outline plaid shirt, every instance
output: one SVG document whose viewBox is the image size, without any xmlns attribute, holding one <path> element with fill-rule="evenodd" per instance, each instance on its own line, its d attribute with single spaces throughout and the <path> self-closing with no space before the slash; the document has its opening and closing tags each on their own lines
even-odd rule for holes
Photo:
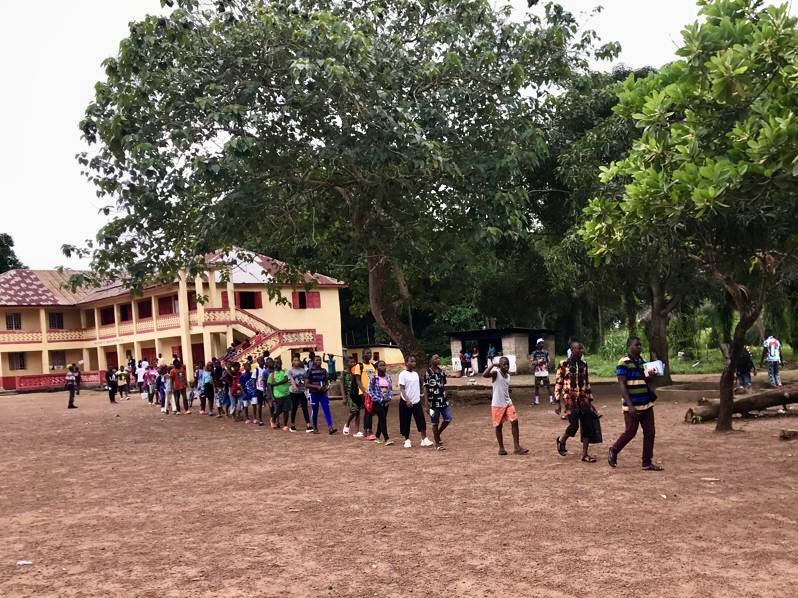
<svg viewBox="0 0 798 598">
<path fill-rule="evenodd" d="M 555 386 L 555 398 L 563 402 L 565 409 L 565 415 L 570 414 L 575 406 L 590 409 L 593 398 L 589 380 L 588 365 L 580 359 L 569 358 L 562 361 L 558 368 Z"/>
</svg>

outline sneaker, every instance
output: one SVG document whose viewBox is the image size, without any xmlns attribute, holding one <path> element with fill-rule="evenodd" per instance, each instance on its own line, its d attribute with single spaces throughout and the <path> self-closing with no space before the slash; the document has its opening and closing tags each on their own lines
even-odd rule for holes
<svg viewBox="0 0 798 598">
<path fill-rule="evenodd" d="M 318 433 L 316 429 L 312 427 L 308 427 L 306 430 L 306 433 L 310 434 L 314 433 Z"/>
<path fill-rule="evenodd" d="M 166 409 L 165 408 L 161 408 L 160 411 L 162 413 L 166 413 Z"/>
<path fill-rule="evenodd" d="M 534 401 L 534 405 L 537 406 L 540 404 L 539 400 L 540 399 L 536 397 Z"/>
<path fill-rule="evenodd" d="M 295 427 L 296 426 L 290 426 L 289 431 L 289 432 L 296 433 L 297 431 Z"/>
<path fill-rule="evenodd" d="M 186 415 L 190 415 L 192 412 L 193 411 L 189 410 L 185 412 Z"/>
<path fill-rule="evenodd" d="M 320 434 L 320 432 L 318 428 L 313 428 L 310 432 L 314 434 Z"/>
<path fill-rule="evenodd" d="M 350 430 L 348 426 L 344 426 L 342 431 L 343 435 L 348 436 L 350 435 Z"/>
<path fill-rule="evenodd" d="M 329 435 L 333 435 L 337 432 L 337 428 L 333 427 L 329 429 L 328 432 Z"/>
<path fill-rule="evenodd" d="M 370 434 L 370 435 L 365 437 L 366 440 L 374 441 L 377 440 L 377 436 L 374 434 Z"/>
<path fill-rule="evenodd" d="M 614 452 L 612 448 L 611 447 L 608 451 L 608 463 L 612 468 L 616 468 L 617 466 L 617 453 Z"/>
<path fill-rule="evenodd" d="M 258 421 L 257 424 L 257 425 L 262 427 L 263 426 L 266 424 L 262 421 Z"/>
<path fill-rule="evenodd" d="M 410 439 L 407 439 L 404 441 L 403 448 L 410 448 L 412 447 L 412 443 Z"/>
<path fill-rule="evenodd" d="M 375 437 L 373 441 L 375 443 L 379 444 L 383 444 L 385 443 L 382 439 L 378 438 Z"/>
<path fill-rule="evenodd" d="M 365 437 L 363 432 L 361 430 L 353 435 L 353 438 L 356 438 L 361 439 Z"/>
<path fill-rule="evenodd" d="M 385 441 L 384 444 L 386 446 L 390 446 L 394 444 L 394 441 L 389 439 L 390 440 Z"/>
<path fill-rule="evenodd" d="M 68 409 L 76 409 L 79 408 L 75 405 L 68 405 Z"/>
<path fill-rule="evenodd" d="M 426 437 L 421 441 L 420 445 L 423 447 L 429 447 L 434 446 L 434 443 L 428 438 Z"/>
</svg>

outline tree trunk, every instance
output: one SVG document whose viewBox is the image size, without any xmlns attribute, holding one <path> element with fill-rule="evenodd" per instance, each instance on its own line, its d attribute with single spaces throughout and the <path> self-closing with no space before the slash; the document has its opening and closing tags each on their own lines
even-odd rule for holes
<svg viewBox="0 0 798 598">
<path fill-rule="evenodd" d="M 394 298 L 389 296 L 388 284 L 391 267 L 387 258 L 383 256 L 373 255 L 369 252 L 368 262 L 369 272 L 368 280 L 370 308 L 377 323 L 380 327 L 402 351 L 405 357 L 412 355 L 416 357 L 419 370 L 426 367 L 427 361 L 427 355 L 408 325 L 403 322 L 400 314 L 395 305 Z"/>
<path fill-rule="evenodd" d="M 735 327 L 729 351 L 729 361 L 725 367 L 720 379 L 720 399 L 716 432 L 727 432 L 732 430 L 732 417 L 734 410 L 735 365 L 744 349 L 746 333 L 757 320 L 761 311 L 761 305 L 748 305 L 742 306 L 740 319 Z"/>
<path fill-rule="evenodd" d="M 596 303 L 597 319 L 597 325 L 598 341 L 597 348 L 603 347 L 605 338 L 603 322 L 603 312 L 601 302 L 597 297 Z"/>
<path fill-rule="evenodd" d="M 781 388 L 769 390 L 760 393 L 742 396 L 733 400 L 731 407 L 731 413 L 745 413 L 762 410 L 775 406 L 798 402 L 798 384 L 793 384 Z M 685 422 L 691 423 L 694 417 L 700 417 L 702 422 L 713 420 L 719 417 L 722 401 L 715 399 L 703 401 L 698 405 L 689 409 L 685 415 Z"/>
<path fill-rule="evenodd" d="M 662 282 L 653 275 L 650 281 L 651 299 L 651 312 L 648 330 L 650 356 L 652 360 L 657 358 L 665 363 L 664 374 L 660 379 L 660 385 L 668 385 L 672 383 L 669 361 L 669 349 L 667 331 L 669 316 L 678 304 L 678 299 L 667 300 Z"/>
<path fill-rule="evenodd" d="M 627 332 L 629 337 L 637 335 L 637 305 L 633 290 L 631 287 L 626 287 L 624 292 L 623 299 Z"/>
</svg>

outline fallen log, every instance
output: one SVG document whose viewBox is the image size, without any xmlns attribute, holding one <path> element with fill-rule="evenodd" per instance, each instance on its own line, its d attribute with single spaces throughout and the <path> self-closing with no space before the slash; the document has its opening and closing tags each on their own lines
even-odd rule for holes
<svg viewBox="0 0 798 598">
<path fill-rule="evenodd" d="M 782 429 L 780 433 L 780 440 L 789 440 L 794 438 L 798 438 L 798 430 L 792 429 Z"/>
<path fill-rule="evenodd" d="M 744 414 L 753 411 L 760 411 L 770 407 L 798 403 L 798 384 L 792 384 L 783 387 L 771 389 L 759 393 L 738 397 L 733 400 L 733 413 L 740 413 Z M 720 407 L 720 399 L 704 399 L 699 401 L 699 405 L 689 408 L 685 416 L 685 423 L 700 423 L 717 419 Z"/>
</svg>

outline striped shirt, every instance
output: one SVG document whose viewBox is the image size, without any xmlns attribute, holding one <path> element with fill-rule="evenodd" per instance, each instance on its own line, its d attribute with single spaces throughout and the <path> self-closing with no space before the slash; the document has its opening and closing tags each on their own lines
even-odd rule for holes
<svg viewBox="0 0 798 598">
<path fill-rule="evenodd" d="M 644 361 L 642 357 L 635 359 L 628 355 L 619 360 L 616 370 L 616 377 L 624 376 L 627 390 L 632 403 L 632 406 L 635 411 L 640 411 L 648 409 L 652 406 L 656 398 L 650 390 L 645 375 Z M 629 411 L 630 407 L 625 399 L 623 399 L 623 411 Z"/>
</svg>

